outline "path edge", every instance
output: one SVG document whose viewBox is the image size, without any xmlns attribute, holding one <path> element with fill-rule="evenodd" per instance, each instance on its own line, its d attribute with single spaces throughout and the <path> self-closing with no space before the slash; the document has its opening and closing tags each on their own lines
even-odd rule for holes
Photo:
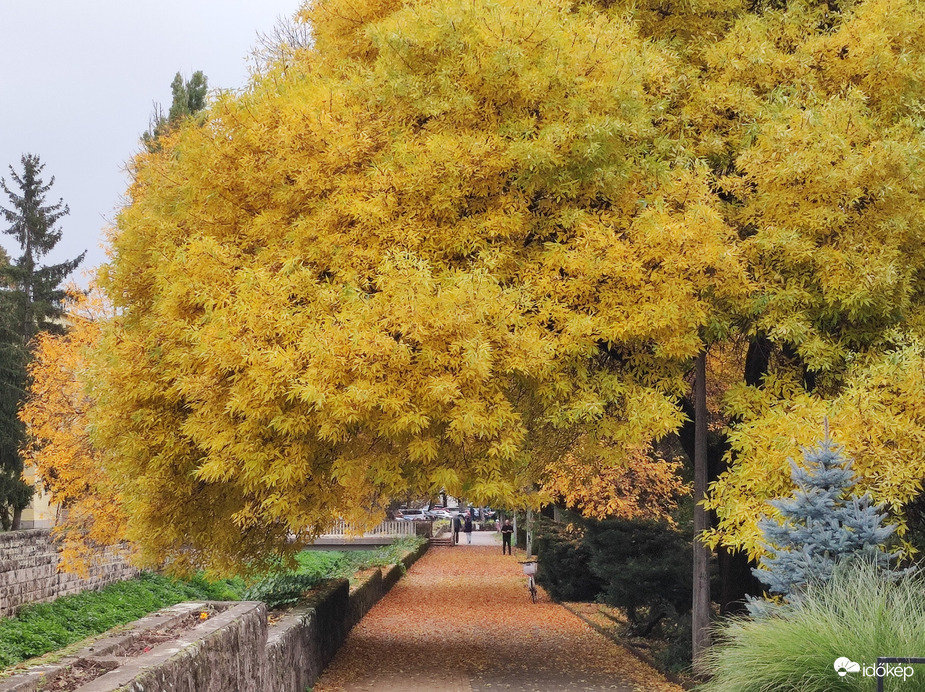
<svg viewBox="0 0 925 692">
<path fill-rule="evenodd" d="M 628 652 L 642 662 L 649 666 L 668 681 L 686 690 L 693 690 L 697 687 L 688 681 L 682 679 L 677 675 L 659 670 L 651 656 L 623 639 L 617 636 L 591 619 L 587 617 L 569 602 L 558 602 L 558 604 L 576 616 L 598 633 L 602 635 Z"/>
</svg>

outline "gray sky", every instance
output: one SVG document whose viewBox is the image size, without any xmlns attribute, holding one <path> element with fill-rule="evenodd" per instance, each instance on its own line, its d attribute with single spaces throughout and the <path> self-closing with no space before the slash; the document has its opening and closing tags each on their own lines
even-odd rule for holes
<svg viewBox="0 0 925 692">
<path fill-rule="evenodd" d="M 250 52 L 256 43 L 258 32 L 270 32 L 278 17 L 293 15 L 301 0 L 160 0 L 151 3 L 134 0 L 0 0 L 0 176 L 9 181 L 9 164 L 21 171 L 19 160 L 23 153 L 37 154 L 45 164 L 44 181 L 54 175 L 55 183 L 47 198 L 52 203 L 63 197 L 72 212 L 59 223 L 65 236 L 44 264 L 70 259 L 86 249 L 88 257 L 73 278 L 84 284 L 86 278 L 76 275 L 105 261 L 102 230 L 110 225 L 128 183 L 123 167 L 139 149 L 139 135 L 147 128 L 155 100 L 168 109 L 171 100 L 169 84 L 178 70 L 187 78 L 198 68 L 206 74 L 210 88 L 237 89 L 246 85 Z M 18 255 L 12 237 L 2 234 L 0 244 L 13 256 Z M 10 206 L 4 194 L 0 205 Z"/>
</svg>

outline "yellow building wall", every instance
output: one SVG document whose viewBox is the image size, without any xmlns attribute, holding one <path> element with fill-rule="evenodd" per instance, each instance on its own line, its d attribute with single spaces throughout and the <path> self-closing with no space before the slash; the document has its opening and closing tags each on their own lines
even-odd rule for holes
<svg viewBox="0 0 925 692">
<path fill-rule="evenodd" d="M 38 485 L 29 506 L 23 510 L 21 525 L 22 529 L 37 528 L 51 528 L 55 523 L 58 507 L 59 506 L 50 502 L 48 494 L 43 491 L 40 483 Z M 28 483 L 36 483 L 35 473 L 33 467 L 27 467 L 24 471 L 23 476 Z"/>
</svg>

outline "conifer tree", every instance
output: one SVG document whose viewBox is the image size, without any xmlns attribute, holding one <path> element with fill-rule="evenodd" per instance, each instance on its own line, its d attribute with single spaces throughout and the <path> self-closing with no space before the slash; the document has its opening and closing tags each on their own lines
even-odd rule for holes
<svg viewBox="0 0 925 692">
<path fill-rule="evenodd" d="M 149 128 L 142 136 L 142 141 L 146 149 L 151 153 L 159 150 L 158 140 L 171 129 L 177 126 L 183 119 L 196 113 L 205 107 L 208 90 L 208 83 L 207 78 L 202 71 L 195 71 L 189 80 L 184 80 L 180 72 L 176 73 L 171 85 L 172 99 L 170 107 L 166 116 L 159 104 L 155 104 L 155 111 L 151 119 Z"/>
<path fill-rule="evenodd" d="M 0 206 L 0 215 L 9 226 L 2 231 L 14 237 L 23 254 L 1 268 L 0 311 L 0 524 L 5 528 L 18 528 L 21 513 L 31 498 L 32 489 L 19 478 L 23 467 L 19 451 L 24 441 L 24 430 L 16 415 L 25 390 L 29 347 L 32 338 L 40 331 L 62 332 L 62 302 L 66 294 L 59 284 L 82 262 L 85 252 L 75 259 L 44 267 L 39 263 L 58 243 L 63 232 L 55 226 L 69 211 L 62 199 L 53 204 L 46 203 L 46 195 L 54 183 L 53 176 L 47 184 L 40 178 L 44 165 L 36 155 L 27 154 L 21 157 L 22 173 L 10 166 L 12 185 L 0 178 L 0 187 L 9 199 L 10 208 Z"/>
<path fill-rule="evenodd" d="M 842 447 L 833 444 L 826 425 L 826 436 L 815 448 L 803 450 L 804 465 L 799 465 L 790 458 L 792 480 L 797 487 L 791 497 L 769 502 L 781 513 L 781 521 L 765 518 L 759 524 L 767 544 L 767 551 L 754 573 L 768 588 L 771 593 L 790 598 L 810 581 L 827 581 L 840 560 L 862 556 L 885 570 L 893 557 L 883 546 L 896 527 L 882 525 L 886 515 L 879 506 L 872 506 L 869 494 L 859 497 L 851 493 L 856 481 L 851 460 L 844 455 Z"/>
</svg>

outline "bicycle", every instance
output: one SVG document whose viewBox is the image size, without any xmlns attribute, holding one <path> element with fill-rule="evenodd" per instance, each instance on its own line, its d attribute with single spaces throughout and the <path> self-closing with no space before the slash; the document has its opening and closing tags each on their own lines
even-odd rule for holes
<svg viewBox="0 0 925 692">
<path fill-rule="evenodd" d="M 537 601 L 537 588 L 535 582 L 535 576 L 537 567 L 537 563 L 534 561 L 528 561 L 522 563 L 524 573 L 527 577 L 527 585 L 530 595 L 531 601 L 535 604 Z"/>
</svg>

